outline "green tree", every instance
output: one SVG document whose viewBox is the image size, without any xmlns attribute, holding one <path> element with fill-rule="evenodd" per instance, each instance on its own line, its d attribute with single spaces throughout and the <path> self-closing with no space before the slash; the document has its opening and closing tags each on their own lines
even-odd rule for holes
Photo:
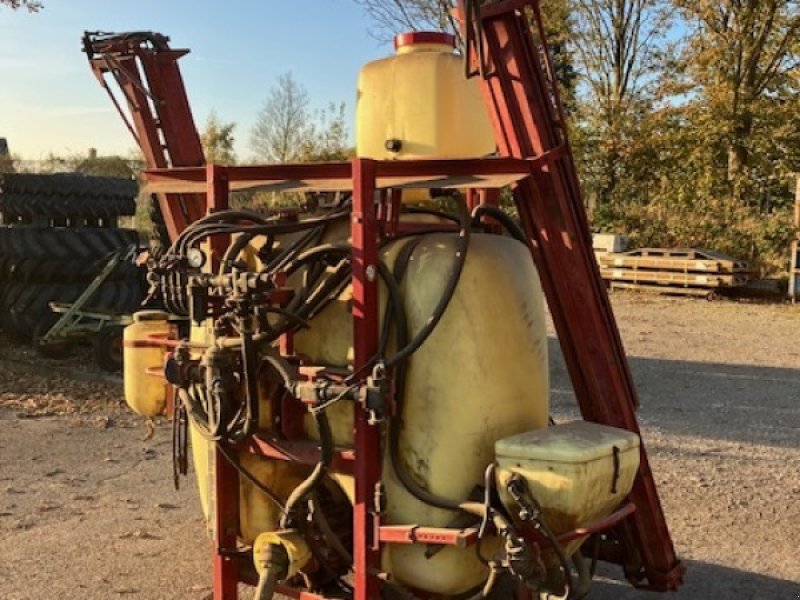
<svg viewBox="0 0 800 600">
<path fill-rule="evenodd" d="M 237 161 L 234 149 L 235 138 L 234 131 L 236 124 L 232 122 L 226 123 L 220 120 L 216 113 L 212 110 L 209 115 L 203 131 L 200 136 L 207 162 L 224 165 L 234 165 Z"/>
<path fill-rule="evenodd" d="M 728 189 L 737 199 L 744 199 L 770 180 L 780 179 L 779 170 L 785 177 L 792 170 L 800 170 L 800 127 L 797 116 L 800 112 L 800 1 L 792 0 L 674 0 L 694 31 L 683 62 L 691 93 L 695 96 L 696 112 L 704 114 L 704 122 L 711 127 L 713 146 L 718 153 L 717 162 L 725 167 Z"/>
<path fill-rule="evenodd" d="M 250 143 L 257 158 L 268 162 L 281 163 L 299 160 L 305 143 L 308 139 L 310 127 L 309 98 L 307 90 L 297 82 L 290 71 L 279 77 L 271 89 L 252 129 Z"/>
<path fill-rule="evenodd" d="M 642 192 L 629 185 L 636 181 L 641 162 L 649 159 L 646 145 L 641 145 L 645 132 L 650 129 L 647 121 L 657 97 L 658 83 L 662 73 L 667 46 L 665 39 L 671 19 L 671 7 L 662 0 L 575 0 L 573 49 L 579 80 L 578 108 L 574 124 L 579 138 L 590 143 L 578 144 L 582 151 L 583 177 L 588 194 L 597 201 L 598 208 L 628 199 Z"/>
<path fill-rule="evenodd" d="M 317 111 L 309 124 L 307 137 L 302 146 L 302 151 L 299 159 L 303 162 L 336 161 L 347 160 L 355 153 L 348 143 L 348 130 L 346 120 L 346 106 L 344 102 L 338 104 L 331 102 L 327 108 Z"/>
<path fill-rule="evenodd" d="M 375 27 L 370 33 L 377 39 L 384 41 L 393 39 L 396 34 L 408 31 L 431 30 L 449 31 L 460 37 L 459 25 L 454 18 L 452 12 L 454 2 L 450 0 L 354 0 L 373 20 Z"/>
</svg>

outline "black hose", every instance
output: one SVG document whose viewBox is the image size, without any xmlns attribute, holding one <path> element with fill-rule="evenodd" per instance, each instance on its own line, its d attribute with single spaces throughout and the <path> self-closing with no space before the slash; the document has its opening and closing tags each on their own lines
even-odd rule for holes
<svg viewBox="0 0 800 600">
<path fill-rule="evenodd" d="M 319 528 L 325 540 L 331 547 L 345 564 L 351 566 L 353 563 L 353 556 L 347 549 L 333 530 L 323 510 L 322 504 L 319 500 L 318 496 L 315 492 L 311 492 L 309 501 L 312 508 L 311 513 L 312 518 Z"/>
<path fill-rule="evenodd" d="M 498 221 L 509 233 L 512 237 L 527 246 L 530 246 L 530 240 L 524 231 L 508 213 L 497 207 L 489 205 L 480 205 L 473 210 L 472 215 L 472 226 L 480 225 L 480 221 L 483 216 L 489 216 Z"/>
<path fill-rule="evenodd" d="M 216 446 L 224 458 L 233 466 L 236 471 L 246 479 L 258 490 L 274 503 L 280 509 L 283 514 L 286 510 L 285 504 L 280 499 L 277 494 L 255 477 L 252 473 L 242 466 L 228 450 L 225 445 L 220 443 Z"/>
<path fill-rule="evenodd" d="M 274 596 L 279 577 L 276 569 L 270 568 L 261 575 L 260 576 L 254 595 L 254 600 L 272 600 Z"/>
<path fill-rule="evenodd" d="M 286 502 L 285 509 L 279 525 L 284 529 L 289 527 L 295 506 L 313 492 L 326 475 L 333 458 L 334 448 L 332 431 L 325 411 L 312 412 L 320 435 L 321 456 L 310 475 L 293 490 Z"/>
<path fill-rule="evenodd" d="M 428 338 L 438 324 L 445 312 L 453 296 L 465 264 L 468 250 L 471 230 L 470 216 L 464 203 L 460 201 L 459 205 L 460 219 L 460 229 L 457 241 L 456 254 L 456 259 L 440 299 L 427 322 L 407 345 L 401 346 L 398 352 L 386 360 L 386 366 L 390 368 L 404 361 L 420 348 Z"/>
</svg>

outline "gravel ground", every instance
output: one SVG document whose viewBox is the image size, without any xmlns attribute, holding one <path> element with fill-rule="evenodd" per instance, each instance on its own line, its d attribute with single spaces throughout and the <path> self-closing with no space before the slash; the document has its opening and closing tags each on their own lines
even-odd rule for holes
<svg viewBox="0 0 800 600">
<path fill-rule="evenodd" d="M 669 599 L 800 599 L 800 563 L 795 546 L 800 537 L 800 344 L 800 307 L 689 300 L 616 293 L 613 301 L 641 398 L 640 421 L 676 547 L 687 567 L 686 584 Z M 42 361 L 0 340 L 0 600 L 70 597 L 84 599 L 201 599 L 209 597 L 209 545 L 192 480 L 185 480 L 179 492 L 172 487 L 170 428 L 163 423 L 149 424 L 129 415 L 121 402 L 121 381 L 94 372 L 87 355 L 80 353 L 65 362 Z M 556 342 L 552 343 L 553 408 L 557 419 L 574 416 L 574 401 Z M 643 600 L 658 597 L 620 583 L 618 569 L 607 568 L 589 596 L 595 600 Z"/>
</svg>

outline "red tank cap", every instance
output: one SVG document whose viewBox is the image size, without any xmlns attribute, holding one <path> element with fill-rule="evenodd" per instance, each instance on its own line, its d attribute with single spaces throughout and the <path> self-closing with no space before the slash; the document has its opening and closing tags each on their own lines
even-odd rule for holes
<svg viewBox="0 0 800 600">
<path fill-rule="evenodd" d="M 453 48 L 456 48 L 456 39 L 454 35 L 442 32 L 409 32 L 396 35 L 394 41 L 395 50 L 404 47 L 420 44 L 440 44 L 447 45 Z"/>
</svg>

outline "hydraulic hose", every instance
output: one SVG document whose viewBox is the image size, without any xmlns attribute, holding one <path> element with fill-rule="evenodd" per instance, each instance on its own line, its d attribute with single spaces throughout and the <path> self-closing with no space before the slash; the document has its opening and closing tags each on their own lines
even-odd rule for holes
<svg viewBox="0 0 800 600">
<path fill-rule="evenodd" d="M 465 264 L 468 250 L 471 230 L 471 219 L 464 203 L 459 201 L 459 212 L 460 228 L 456 250 L 456 259 L 441 296 L 429 319 L 416 335 L 404 346 L 399 346 L 400 350 L 386 361 L 386 366 L 390 368 L 404 361 L 420 348 L 428 338 L 438 324 L 446 310 L 453 296 Z"/>
<path fill-rule="evenodd" d="M 333 458 L 333 437 L 329 422 L 325 411 L 312 412 L 320 435 L 321 456 L 310 475 L 293 490 L 286 502 L 284 512 L 281 518 L 280 525 L 283 530 L 289 527 L 293 510 L 299 502 L 307 497 L 322 481 L 328 470 Z"/>
<path fill-rule="evenodd" d="M 497 207 L 489 205 L 480 205 L 473 210 L 472 215 L 472 222 L 473 226 L 477 226 L 483 216 L 489 216 L 498 221 L 509 233 L 512 237 L 527 246 L 531 245 L 528 237 L 523 230 L 508 213 Z"/>
</svg>

